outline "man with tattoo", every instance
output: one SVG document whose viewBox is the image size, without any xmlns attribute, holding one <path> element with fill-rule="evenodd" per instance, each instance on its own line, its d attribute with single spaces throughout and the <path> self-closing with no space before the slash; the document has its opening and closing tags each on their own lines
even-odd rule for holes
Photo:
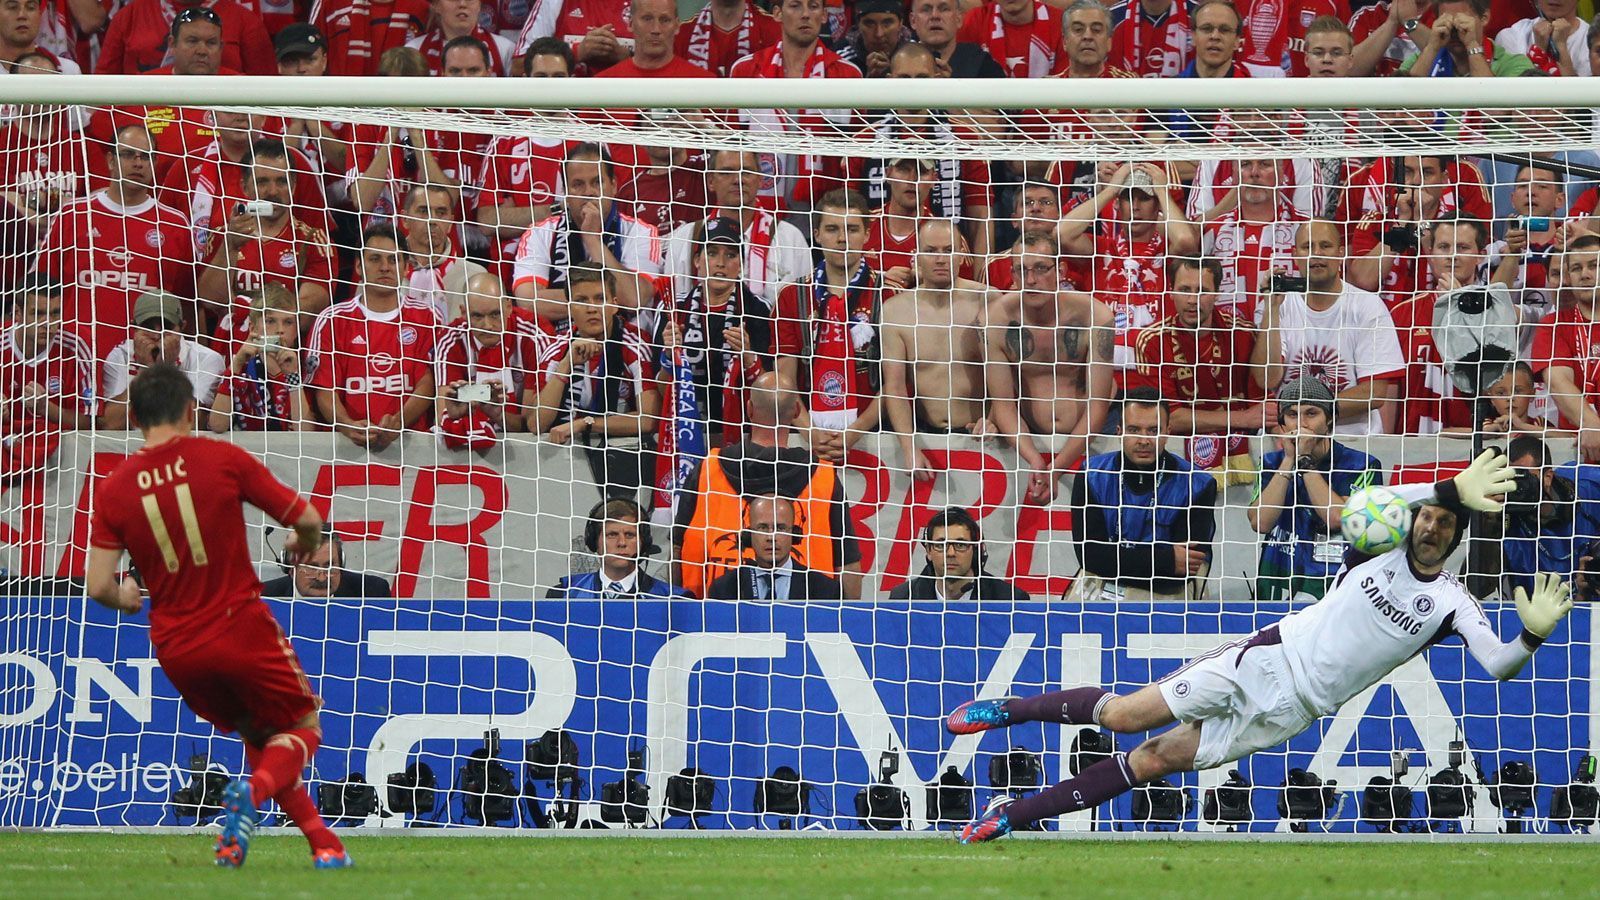
<svg viewBox="0 0 1600 900">
<path fill-rule="evenodd" d="M 1059 477 L 1085 455 L 1089 436 L 1105 428 L 1114 385 L 1112 362 L 1115 330 L 1112 310 L 1088 295 L 1059 287 L 1059 247 L 1053 234 L 1036 234 L 1025 237 L 1020 263 L 1021 291 L 999 295 L 988 306 L 985 325 L 986 383 L 992 399 L 991 419 L 998 433 L 1012 439 L 1025 465 L 1033 471 L 1024 497 L 1031 502 L 1045 502 L 1054 495 Z"/>
<path fill-rule="evenodd" d="M 919 228 L 915 289 L 898 294 L 885 302 L 882 311 L 883 403 L 914 479 L 925 481 L 934 477 L 929 461 L 917 446 L 916 434 L 944 434 L 983 430 L 984 362 L 983 331 L 986 298 L 983 285 L 957 276 L 957 255 L 965 252 L 965 244 L 954 220 L 941 218 L 924 221 Z"/>
</svg>

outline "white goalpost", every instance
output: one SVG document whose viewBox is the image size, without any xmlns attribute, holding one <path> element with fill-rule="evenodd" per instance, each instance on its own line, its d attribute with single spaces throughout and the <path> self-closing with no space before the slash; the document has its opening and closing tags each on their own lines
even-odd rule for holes
<svg viewBox="0 0 1600 900">
<path fill-rule="evenodd" d="M 1520 627 L 1507 588 L 1545 569 L 1573 576 L 1600 535 L 1600 286 L 1583 260 L 1600 257 L 1600 87 L 1591 79 L 920 80 L 458 79 L 67 76 L 0 79 L 0 302 L 0 796 L 0 828 L 195 825 L 214 818 L 215 773 L 241 771 L 243 749 L 185 708 L 155 662 L 145 619 L 122 620 L 84 600 L 81 581 L 98 482 L 136 445 L 122 392 L 141 365 L 176 358 L 195 381 L 205 430 L 254 452 L 328 518 L 340 555 L 318 569 L 277 564 L 284 534 L 256 516 L 249 533 L 271 606 L 325 704 L 310 790 L 339 826 L 940 831 L 962 823 L 993 794 L 1045 788 L 1110 751 L 1096 730 L 1046 724 L 952 738 L 943 717 L 962 701 L 1096 683 L 1126 693 L 1321 598 L 1346 549 L 1333 514 L 1360 487 L 1448 478 L 1484 446 L 1506 448 L 1534 480 L 1506 518 L 1479 521 L 1451 564 L 1507 638 Z M 1514 681 L 1497 683 L 1453 641 L 1431 648 L 1290 744 L 1046 824 L 1049 831 L 1583 832 L 1600 723 L 1596 617 L 1582 603 Z M 744 577 L 776 551 L 828 578 L 818 597 Z M 638 510 L 638 550 L 607 528 L 622 499 Z M 1325 433 L 1287 412 L 1326 405 Z M 1180 470 L 1195 490 L 1166 492 Z"/>
</svg>

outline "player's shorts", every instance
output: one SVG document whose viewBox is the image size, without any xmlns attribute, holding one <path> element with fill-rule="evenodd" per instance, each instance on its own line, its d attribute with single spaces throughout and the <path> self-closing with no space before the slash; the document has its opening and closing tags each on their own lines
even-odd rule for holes
<svg viewBox="0 0 1600 900">
<path fill-rule="evenodd" d="M 257 731 L 272 733 L 288 729 L 321 706 L 321 700 L 313 691 L 293 649 L 266 604 L 258 601 L 242 605 L 233 612 L 228 629 L 215 639 L 176 655 L 158 654 L 162 670 L 194 712 L 224 732 L 234 732 L 241 721 L 249 722 Z"/>
<path fill-rule="evenodd" d="M 1199 723 L 1200 737 L 1195 760 L 1196 771 L 1212 768 L 1282 743 L 1309 728 L 1320 716 L 1307 710 L 1294 691 L 1276 626 L 1270 626 L 1246 639 L 1224 645 L 1190 661 L 1158 684 L 1171 712 L 1183 723 Z"/>
</svg>

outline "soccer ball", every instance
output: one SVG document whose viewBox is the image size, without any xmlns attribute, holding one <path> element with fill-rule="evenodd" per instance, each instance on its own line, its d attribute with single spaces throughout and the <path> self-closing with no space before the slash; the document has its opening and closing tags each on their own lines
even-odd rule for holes
<svg viewBox="0 0 1600 900">
<path fill-rule="evenodd" d="M 1392 490 L 1381 486 L 1373 486 L 1356 492 L 1349 497 L 1341 515 L 1341 529 L 1345 539 L 1357 552 L 1371 556 L 1382 554 L 1402 544 L 1409 532 L 1412 521 L 1412 512 L 1408 503 Z"/>
</svg>

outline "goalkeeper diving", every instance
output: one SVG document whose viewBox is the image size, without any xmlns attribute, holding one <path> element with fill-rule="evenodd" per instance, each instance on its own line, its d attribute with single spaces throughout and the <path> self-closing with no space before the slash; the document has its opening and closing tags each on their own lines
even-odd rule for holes
<svg viewBox="0 0 1600 900">
<path fill-rule="evenodd" d="M 1371 558 L 1349 551 L 1334 586 L 1321 601 L 1243 638 L 1196 657 L 1163 679 L 1122 696 L 1092 685 L 1023 698 L 983 699 L 967 702 L 952 712 L 945 725 L 954 734 L 968 734 L 1034 721 L 1098 726 L 1118 733 L 1137 733 L 1182 723 L 1045 790 L 1024 798 L 998 797 L 957 835 L 962 844 L 993 840 L 1039 820 L 1096 807 L 1142 783 L 1179 772 L 1207 769 L 1286 742 L 1432 645 L 1457 635 L 1485 669 L 1501 680 L 1513 678 L 1572 608 L 1570 589 L 1557 575 L 1537 575 L 1531 596 L 1519 587 L 1514 596 L 1523 631 L 1510 641 L 1502 643 L 1474 597 L 1443 565 L 1465 535 L 1470 511 L 1500 512 L 1502 498 L 1515 488 L 1515 472 L 1503 454 L 1488 449 L 1453 479 L 1394 489 L 1416 508 L 1408 539 L 1394 549 Z"/>
</svg>

